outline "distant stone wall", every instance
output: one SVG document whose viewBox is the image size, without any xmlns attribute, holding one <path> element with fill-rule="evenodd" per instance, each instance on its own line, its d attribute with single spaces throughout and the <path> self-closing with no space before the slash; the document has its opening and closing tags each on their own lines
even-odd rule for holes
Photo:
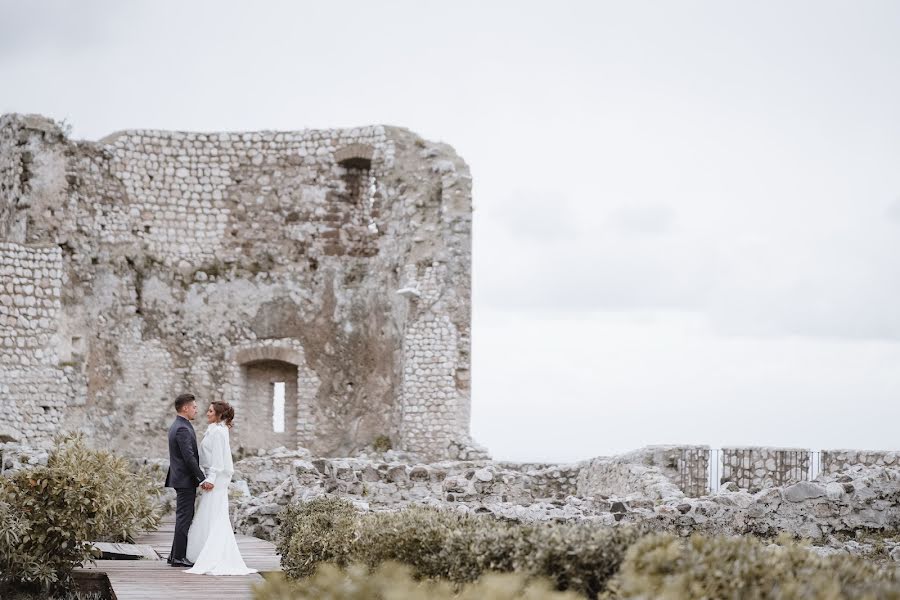
<svg viewBox="0 0 900 600">
<path fill-rule="evenodd" d="M 771 537 L 782 531 L 817 540 L 861 530 L 900 531 L 900 512 L 896 500 L 900 484 L 900 468 L 852 466 L 840 474 L 825 474 L 816 482 L 802 481 L 750 491 L 731 485 L 698 498 L 687 497 L 668 480 L 660 466 L 645 464 L 679 455 L 673 447 L 643 449 L 626 455 L 565 465 L 454 461 L 426 464 L 409 464 L 400 456 L 336 459 L 311 458 L 308 454 L 284 452 L 243 459 L 236 464 L 236 475 L 248 482 L 247 493 L 235 499 L 235 524 L 238 529 L 268 538 L 277 526 L 279 509 L 289 502 L 327 495 L 345 498 L 364 511 L 396 510 L 412 504 L 427 505 L 461 512 L 491 514 L 503 519 L 526 521 L 567 520 L 613 523 L 641 523 L 686 535 L 696 532 L 730 535 L 752 533 Z"/>
<path fill-rule="evenodd" d="M 710 491 L 709 478 L 710 456 L 710 449 L 706 446 L 685 446 L 680 448 L 680 454 L 677 458 L 676 467 L 677 473 L 670 474 L 670 480 L 677 481 L 678 486 L 687 497 L 697 497 L 705 495 Z"/>
<path fill-rule="evenodd" d="M 793 448 L 753 447 L 727 447 L 722 449 L 722 472 L 720 478 L 721 483 L 734 482 L 738 487 L 755 491 L 767 487 L 779 486 L 809 479 L 810 450 Z"/>
<path fill-rule="evenodd" d="M 875 451 L 840 449 L 836 450 L 823 450 L 820 454 L 820 472 L 826 474 L 831 474 L 846 471 L 855 466 L 873 466 L 900 467 L 900 451 Z"/>
<path fill-rule="evenodd" d="M 529 478 L 529 486 L 532 496 L 535 500 L 548 499 L 563 500 L 567 497 L 578 496 L 578 483 L 579 477 L 584 467 L 583 463 L 559 464 L 540 464 L 500 462 L 495 464 L 501 469 L 521 472 Z"/>
<path fill-rule="evenodd" d="M 578 481 L 578 496 L 593 496 L 597 495 L 656 499 L 677 498 L 685 495 L 698 496 L 707 493 L 709 448 L 705 446 L 649 446 L 633 452 L 609 458 L 601 457 L 590 460 L 581 470 Z"/>
<path fill-rule="evenodd" d="M 578 495 L 583 497 L 610 496 L 626 498 L 646 498 L 652 500 L 662 500 L 683 497 L 682 491 L 657 469 L 641 465 L 605 459 L 594 459 L 588 464 L 579 477 Z"/>
<path fill-rule="evenodd" d="M 622 518 L 626 522 L 642 522 L 648 520 L 674 530 L 683 535 L 697 532 L 717 534 L 753 534 L 771 537 L 783 532 L 814 540 L 822 540 L 836 534 L 851 535 L 860 530 L 896 533 L 900 528 L 900 505 L 896 500 L 900 491 L 900 468 L 854 466 L 840 474 L 825 475 L 815 482 L 804 481 L 762 489 L 754 494 L 744 490 L 722 490 L 708 497 L 659 506 L 651 513 L 645 510 L 630 511 Z"/>
<path fill-rule="evenodd" d="M 387 505 L 430 498 L 444 502 L 505 502 L 529 504 L 539 500 L 560 500 L 574 493 L 579 468 L 575 465 L 536 466 L 523 464 L 476 461 L 445 461 L 427 464 L 365 458 L 312 458 L 306 451 L 278 451 L 258 457 L 245 458 L 235 464 L 235 478 L 246 481 L 251 494 L 258 495 L 271 491 L 290 478 L 295 478 L 295 487 L 302 487 L 307 494 L 330 493 L 360 497 L 374 506 Z"/>
</svg>

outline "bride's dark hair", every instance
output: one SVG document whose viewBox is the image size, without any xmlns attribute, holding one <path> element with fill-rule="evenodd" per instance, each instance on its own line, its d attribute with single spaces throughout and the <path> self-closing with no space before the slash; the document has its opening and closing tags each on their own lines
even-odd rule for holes
<svg viewBox="0 0 900 600">
<path fill-rule="evenodd" d="M 222 401 L 213 401 L 211 404 L 219 422 L 223 423 L 230 428 L 234 425 L 232 422 L 235 415 L 234 410 L 229 403 Z"/>
</svg>

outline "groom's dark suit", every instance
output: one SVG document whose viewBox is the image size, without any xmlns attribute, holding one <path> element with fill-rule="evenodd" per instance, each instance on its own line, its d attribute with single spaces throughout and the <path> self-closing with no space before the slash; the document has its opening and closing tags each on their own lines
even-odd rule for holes
<svg viewBox="0 0 900 600">
<path fill-rule="evenodd" d="M 169 561 L 184 559 L 187 547 L 187 536 L 194 514 L 197 487 L 204 478 L 204 474 L 199 465 L 199 458 L 196 435 L 189 420 L 179 415 L 170 427 L 168 434 L 169 457 L 170 463 L 166 479 L 165 486 L 175 488 L 177 494 L 175 531 Z"/>
</svg>

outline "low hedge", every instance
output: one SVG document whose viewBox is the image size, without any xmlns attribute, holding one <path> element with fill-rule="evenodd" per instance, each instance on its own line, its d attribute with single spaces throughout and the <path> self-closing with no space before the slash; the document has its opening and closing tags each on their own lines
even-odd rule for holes
<svg viewBox="0 0 900 600">
<path fill-rule="evenodd" d="M 591 597 L 604 589 L 608 579 L 617 572 L 627 549 L 642 535 L 638 528 L 612 527 L 589 524 L 524 524 L 512 523 L 485 516 L 471 516 L 448 511 L 417 507 L 391 513 L 358 514 L 351 504 L 340 499 L 328 498 L 290 505 L 282 514 L 278 545 L 284 571 L 294 579 L 310 576 L 319 563 L 328 562 L 341 566 L 357 563 L 373 568 L 391 560 L 410 566 L 413 577 L 439 579 L 459 584 L 474 582 L 488 572 L 514 572 L 546 578 L 559 590 L 571 590 Z"/>
<path fill-rule="evenodd" d="M 847 556 L 819 557 L 803 545 L 781 538 L 778 544 L 764 543 L 752 537 L 720 537 L 693 536 L 687 540 L 664 534 L 647 536 L 629 549 L 620 571 L 609 583 L 608 599 L 629 600 L 656 598 L 671 600 L 720 599 L 763 600 L 900 600 L 900 579 L 896 569 L 887 569 L 861 559 Z"/>
<path fill-rule="evenodd" d="M 387 581 L 405 581 L 406 574 L 416 580 L 442 581 L 431 594 L 441 599 L 441 589 L 486 590 L 485 586 L 491 572 L 518 573 L 513 594 L 524 594 L 522 583 L 533 578 L 549 582 L 554 589 L 606 600 L 633 600 L 653 598 L 669 600 L 724 599 L 757 600 L 799 600 L 809 598 L 828 600 L 900 600 L 900 574 L 873 563 L 847 556 L 822 557 L 786 537 L 764 542 L 752 537 L 696 536 L 686 539 L 667 534 L 650 534 L 640 528 L 603 526 L 587 523 L 521 524 L 427 508 L 409 508 L 399 512 L 358 514 L 350 503 L 337 499 L 322 499 L 290 506 L 283 515 L 279 543 L 284 571 L 292 578 L 308 577 L 325 561 L 343 566 L 352 565 L 345 573 L 330 567 L 296 588 L 283 584 L 294 596 L 264 596 L 262 600 L 311 597 L 355 599 L 353 590 L 364 589 L 380 599 L 381 587 L 358 587 L 363 567 L 375 572 L 383 565 L 398 561 L 407 567 L 402 578 L 395 569 L 379 575 Z M 496 598 L 536 598 L 552 596 L 500 596 Z M 388 598 L 419 598 L 400 594 Z"/>
<path fill-rule="evenodd" d="M 353 565 L 345 569 L 329 564 L 322 564 L 312 577 L 296 582 L 280 577 L 275 577 L 256 587 L 254 594 L 254 600 L 578 600 L 580 596 L 572 592 L 553 591 L 550 582 L 543 580 L 531 580 L 520 574 L 488 574 L 476 582 L 466 584 L 457 589 L 448 582 L 431 580 L 416 580 L 410 567 L 387 561 L 372 572 L 365 565 Z"/>
<path fill-rule="evenodd" d="M 24 592 L 31 589 L 60 591 L 71 586 L 71 570 L 94 557 L 90 541 L 124 541 L 138 531 L 155 529 L 160 519 L 153 500 L 159 492 L 157 483 L 145 472 L 133 473 L 127 461 L 106 451 L 90 449 L 80 435 L 58 439 L 49 456 L 47 465 L 20 471 L 8 477 L 0 477 L 0 597 L 11 595 L 14 588 Z"/>
</svg>

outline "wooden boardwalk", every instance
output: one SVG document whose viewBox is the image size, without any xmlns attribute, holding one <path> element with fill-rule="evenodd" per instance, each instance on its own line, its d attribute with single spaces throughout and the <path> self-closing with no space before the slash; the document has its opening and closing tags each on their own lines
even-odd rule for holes
<svg viewBox="0 0 900 600">
<path fill-rule="evenodd" d="M 170 567 L 166 561 L 170 550 L 174 531 L 174 517 L 165 518 L 158 531 L 140 534 L 134 542 L 151 546 L 159 556 L 159 560 L 99 560 L 94 564 L 77 571 L 84 573 L 106 573 L 116 600 L 201 600 L 205 598 L 220 600 L 253 599 L 252 587 L 264 579 L 258 574 L 243 576 L 209 576 L 186 574 L 183 569 Z M 251 536 L 235 535 L 243 558 L 248 567 L 264 572 L 280 571 L 280 559 L 272 543 Z"/>
</svg>

